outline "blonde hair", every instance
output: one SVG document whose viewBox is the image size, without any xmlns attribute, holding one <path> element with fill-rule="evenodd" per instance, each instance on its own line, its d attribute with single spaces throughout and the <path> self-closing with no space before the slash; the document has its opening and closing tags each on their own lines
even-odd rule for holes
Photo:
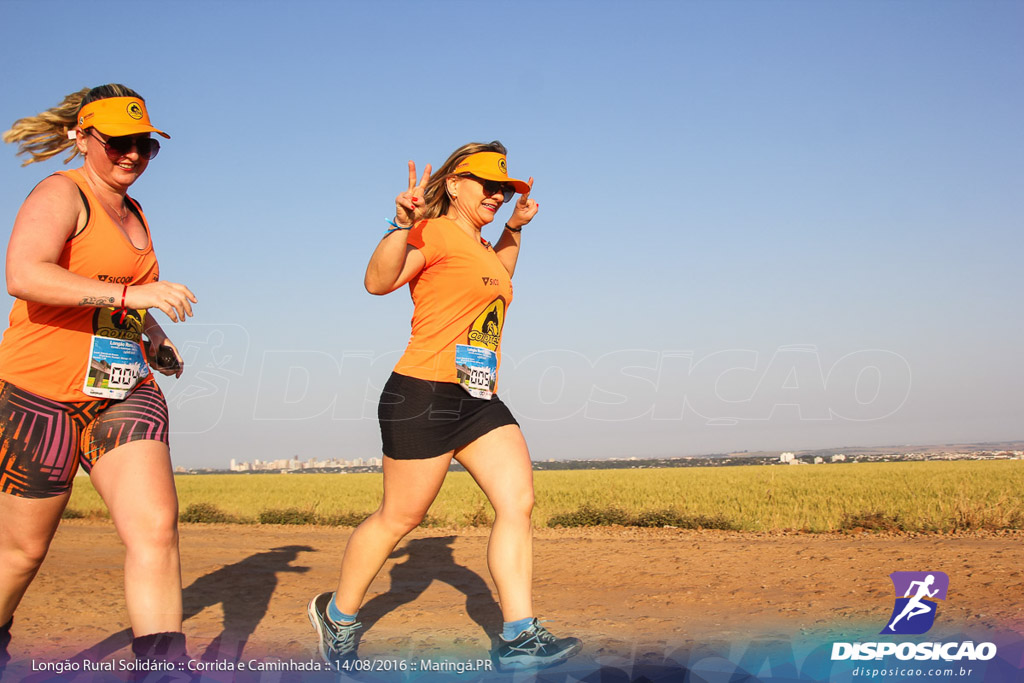
<svg viewBox="0 0 1024 683">
<path fill-rule="evenodd" d="M 31 157 L 23 162 L 22 166 L 48 159 L 67 149 L 72 150 L 63 163 L 69 164 L 79 153 L 75 140 L 68 138 L 68 132 L 76 127 L 79 112 L 83 106 L 91 102 L 112 97 L 134 97 L 142 99 L 135 91 L 121 84 L 108 84 L 92 88 L 85 88 L 67 95 L 58 106 L 49 109 L 35 116 L 22 118 L 16 121 L 9 130 L 3 133 L 3 141 L 7 143 L 17 143 L 19 148 L 18 155 L 27 154 Z"/>
<path fill-rule="evenodd" d="M 434 173 L 424 189 L 424 196 L 425 202 L 422 217 L 427 218 L 434 218 L 446 216 L 451 206 L 451 199 L 448 194 L 446 184 L 447 179 L 451 176 L 456 166 L 467 157 L 478 152 L 496 152 L 507 156 L 507 151 L 503 144 L 496 140 L 489 143 L 468 143 L 456 149 L 442 165 Z"/>
</svg>

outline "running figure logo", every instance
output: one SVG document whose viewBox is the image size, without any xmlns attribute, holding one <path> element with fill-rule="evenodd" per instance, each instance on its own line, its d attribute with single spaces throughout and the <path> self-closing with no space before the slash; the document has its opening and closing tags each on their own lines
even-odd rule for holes
<svg viewBox="0 0 1024 683">
<path fill-rule="evenodd" d="M 937 608 L 937 600 L 945 600 L 948 591 L 949 579 L 944 572 L 893 572 L 890 576 L 897 596 L 892 614 L 886 626 L 880 634 L 893 634 L 914 635 L 926 633 L 933 626 Z"/>
</svg>

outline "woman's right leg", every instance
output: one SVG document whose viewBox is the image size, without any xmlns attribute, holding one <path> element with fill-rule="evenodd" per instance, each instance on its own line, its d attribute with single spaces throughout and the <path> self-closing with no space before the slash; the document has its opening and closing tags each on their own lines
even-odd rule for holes
<svg viewBox="0 0 1024 683">
<path fill-rule="evenodd" d="M 42 563 L 61 518 L 62 513 L 70 496 L 70 492 L 58 496 L 43 498 L 25 498 L 0 492 L 0 624 L 5 624 L 11 617 Z"/>
<path fill-rule="evenodd" d="M 336 608 L 347 614 L 355 614 L 361 605 L 369 586 L 400 540 L 421 522 L 440 489 L 448 470 L 452 457 L 452 452 L 433 458 L 416 460 L 399 460 L 383 456 L 383 499 L 379 508 L 357 527 L 350 538 L 343 556 L 341 574 L 335 600 Z"/>
<path fill-rule="evenodd" d="M 396 460 L 387 456 L 383 457 L 384 489 L 382 504 L 353 533 L 344 552 L 341 575 L 336 593 L 322 593 L 314 597 L 306 611 L 317 634 L 320 654 L 328 663 L 341 670 L 342 661 L 355 655 L 357 622 L 351 617 L 338 616 L 356 614 L 371 583 L 399 541 L 420 523 L 440 489 L 452 458 L 452 452 L 437 457 L 421 460 Z"/>
<path fill-rule="evenodd" d="M 84 404 L 65 404 L 38 396 L 0 379 L 0 483 L 4 492 L 0 494 L 0 625 L 4 625 L 11 617 L 42 563 L 70 496 L 72 480 L 77 469 L 78 440 L 88 407 Z"/>
</svg>

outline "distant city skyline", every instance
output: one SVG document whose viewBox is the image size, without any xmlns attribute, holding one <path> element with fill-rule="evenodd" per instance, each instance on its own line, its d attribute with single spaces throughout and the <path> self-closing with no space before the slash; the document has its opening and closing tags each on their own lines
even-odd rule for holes
<svg viewBox="0 0 1024 683">
<path fill-rule="evenodd" d="M 953 444 L 879 448 L 837 448 L 795 452 L 787 451 L 772 453 L 762 451 L 659 458 L 646 458 L 630 456 L 596 459 L 576 459 L 575 462 L 598 463 L 613 466 L 631 466 L 635 463 L 718 460 L 743 460 L 774 461 L 791 465 L 857 462 L 862 459 L 872 460 L 893 458 L 900 459 L 932 459 L 945 460 L 1007 458 L 1012 459 L 1024 459 L 1024 440 L 989 444 Z M 248 462 L 232 458 L 228 461 L 226 472 L 298 472 L 316 470 L 337 470 L 351 468 L 381 468 L 382 458 L 328 458 L 322 459 L 294 456 L 266 461 L 258 459 Z M 550 458 L 545 461 L 534 461 L 535 466 L 543 469 L 549 464 L 566 462 Z M 177 473 L 185 473 L 196 470 L 178 466 Z M 226 471 L 222 467 L 201 468 L 210 471 Z M 850 454 L 840 452 L 846 449 Z"/>
<path fill-rule="evenodd" d="M 245 461 L 240 462 L 235 458 L 230 459 L 228 466 L 229 471 L 240 472 L 282 470 L 292 471 L 312 469 L 362 467 L 366 466 L 379 468 L 382 464 L 381 458 L 357 458 L 350 460 L 338 458 L 332 458 L 320 460 L 313 458 L 301 459 L 297 456 L 266 461 L 256 459 L 251 462 Z"/>
</svg>

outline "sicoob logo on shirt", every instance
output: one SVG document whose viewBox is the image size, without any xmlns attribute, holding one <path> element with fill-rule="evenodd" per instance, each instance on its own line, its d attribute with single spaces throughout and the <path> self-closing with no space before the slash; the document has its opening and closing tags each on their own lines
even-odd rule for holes
<svg viewBox="0 0 1024 683">
<path fill-rule="evenodd" d="M 496 352 L 499 347 L 505 312 L 505 300 L 500 296 L 486 307 L 483 311 L 473 322 L 468 333 L 468 341 L 470 345 L 484 347 Z"/>
</svg>

